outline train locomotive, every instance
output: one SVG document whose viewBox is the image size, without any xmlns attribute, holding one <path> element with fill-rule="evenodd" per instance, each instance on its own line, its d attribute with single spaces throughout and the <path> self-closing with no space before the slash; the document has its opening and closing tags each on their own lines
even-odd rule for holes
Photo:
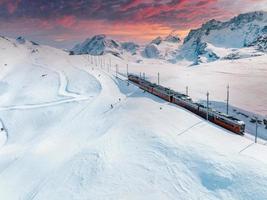
<svg viewBox="0 0 267 200">
<path fill-rule="evenodd" d="M 220 112 L 213 109 L 208 108 L 201 104 L 192 101 L 192 100 L 189 96 L 175 91 L 157 84 L 148 81 L 135 75 L 128 75 L 128 80 L 136 84 L 139 88 L 167 101 L 182 107 L 194 113 L 203 118 L 207 119 L 211 122 L 228 130 L 235 133 L 240 135 L 244 135 L 245 129 L 245 123 L 242 121 L 238 119 Z"/>
</svg>

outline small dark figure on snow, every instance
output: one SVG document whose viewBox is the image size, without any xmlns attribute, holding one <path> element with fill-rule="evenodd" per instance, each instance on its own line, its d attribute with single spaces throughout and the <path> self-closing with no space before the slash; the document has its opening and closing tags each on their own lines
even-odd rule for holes
<svg viewBox="0 0 267 200">
<path fill-rule="evenodd" d="M 111 106 L 111 109 L 113 109 L 113 105 L 111 104 L 110 108 Z"/>
<path fill-rule="evenodd" d="M 119 98 L 119 101 L 121 101 L 121 98 Z"/>
</svg>

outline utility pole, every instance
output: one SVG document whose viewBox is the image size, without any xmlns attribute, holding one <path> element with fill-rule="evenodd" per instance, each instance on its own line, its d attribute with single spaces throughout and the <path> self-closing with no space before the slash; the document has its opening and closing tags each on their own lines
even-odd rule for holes
<svg viewBox="0 0 267 200">
<path fill-rule="evenodd" d="M 186 94 L 188 97 L 188 86 L 186 86 Z"/>
<path fill-rule="evenodd" d="M 226 113 L 228 116 L 229 112 L 229 91 L 230 87 L 228 83 L 227 88 L 227 104 Z"/>
<path fill-rule="evenodd" d="M 93 58 L 94 58 L 91 54 L 90 58 L 91 56 L 91 59 L 92 71 L 94 70 L 94 65 L 93 60 L 94 62 Z"/>
<path fill-rule="evenodd" d="M 145 81 L 145 73 L 143 73 L 143 78 Z"/>
<path fill-rule="evenodd" d="M 141 71 L 140 73 L 140 78 L 142 78 Z"/>
<path fill-rule="evenodd" d="M 160 73 L 158 72 L 157 76 L 158 74 L 158 86 L 160 83 Z"/>
<path fill-rule="evenodd" d="M 258 117 L 255 117 L 256 123 L 256 128 L 255 139 L 255 143 L 257 143 L 258 131 Z"/>
<path fill-rule="evenodd" d="M 129 72 L 129 68 L 128 70 L 129 67 L 127 63 L 126 68 L 127 76 L 128 78 Z"/>
<path fill-rule="evenodd" d="M 208 122 L 209 120 L 209 92 L 207 92 L 207 115 L 206 118 Z"/>
<path fill-rule="evenodd" d="M 116 63 L 116 78 L 118 78 L 118 65 Z"/>
<path fill-rule="evenodd" d="M 88 59 L 89 67 L 91 62 L 91 57 L 88 53 Z"/>
</svg>

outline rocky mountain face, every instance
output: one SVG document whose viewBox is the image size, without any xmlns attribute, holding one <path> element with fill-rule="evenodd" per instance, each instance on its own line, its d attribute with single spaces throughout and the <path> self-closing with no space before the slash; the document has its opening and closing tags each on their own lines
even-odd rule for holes
<svg viewBox="0 0 267 200">
<path fill-rule="evenodd" d="M 252 44 L 251 42 L 251 46 L 255 46 L 258 50 L 265 52 L 267 52 L 267 33 L 264 35 L 262 35 L 257 38 Z"/>
<path fill-rule="evenodd" d="M 119 43 L 114 40 L 108 38 L 104 35 L 97 35 L 95 36 L 87 39 L 82 43 L 75 46 L 72 50 L 73 54 L 79 55 L 82 54 L 101 55 L 105 54 L 106 53 L 111 53 L 115 55 L 119 54 L 122 49 L 120 43 Z"/>
<path fill-rule="evenodd" d="M 121 56 L 124 52 L 128 52 L 134 55 L 140 46 L 132 42 L 128 42 L 122 43 L 119 42 L 109 38 L 105 35 L 97 35 L 87 39 L 82 43 L 77 45 L 71 50 L 71 54 L 80 55 L 80 54 L 101 55 L 109 53 L 114 55 L 117 56 Z"/>
<path fill-rule="evenodd" d="M 223 57 L 227 56 L 226 48 L 228 50 L 238 49 L 255 46 L 259 46 L 259 49 L 262 49 L 264 45 L 264 39 L 263 35 L 265 35 L 267 31 L 267 12 L 252 12 L 250 13 L 242 14 L 229 20 L 230 21 L 222 22 L 213 19 L 202 25 L 199 29 L 191 30 L 187 37 L 185 39 L 179 56 L 177 57 L 180 58 L 190 60 L 195 62 L 196 64 L 200 62 L 210 62 Z"/>
<path fill-rule="evenodd" d="M 142 53 L 144 57 L 149 58 L 160 58 L 160 52 L 156 44 L 152 43 L 150 44 L 149 44 L 146 46 L 145 47 L 144 51 Z"/>
<path fill-rule="evenodd" d="M 142 53 L 142 56 L 146 58 L 162 59 L 169 60 L 171 59 L 180 45 L 181 40 L 178 36 L 171 34 L 164 38 L 162 37 L 158 37 L 153 40 L 148 44 L 145 47 Z"/>
<path fill-rule="evenodd" d="M 121 45 L 122 49 L 126 51 L 127 52 L 131 53 L 132 55 L 136 55 L 138 50 L 139 50 L 140 46 L 139 45 L 132 42 L 123 42 L 125 43 L 121 43 Z"/>
</svg>

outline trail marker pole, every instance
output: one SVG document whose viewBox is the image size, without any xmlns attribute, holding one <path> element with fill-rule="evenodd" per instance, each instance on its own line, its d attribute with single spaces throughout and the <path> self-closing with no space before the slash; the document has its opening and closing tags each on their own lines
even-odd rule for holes
<svg viewBox="0 0 267 200">
<path fill-rule="evenodd" d="M 129 67 L 127 63 L 126 67 L 126 71 L 127 75 L 128 78 L 129 72 L 129 68 L 128 70 Z"/>
<path fill-rule="evenodd" d="M 206 118 L 208 122 L 209 120 L 209 92 L 207 92 L 207 115 Z"/>
<path fill-rule="evenodd" d="M 258 131 L 258 117 L 255 117 L 256 123 L 256 128 L 255 139 L 255 143 L 257 143 Z"/>
<path fill-rule="evenodd" d="M 158 74 L 158 86 L 160 83 L 160 73 L 158 72 L 157 76 Z"/>
<path fill-rule="evenodd" d="M 188 97 L 188 86 L 186 86 L 186 94 Z"/>
<path fill-rule="evenodd" d="M 229 90 L 230 88 L 228 83 L 227 88 L 227 102 L 226 113 L 228 116 L 229 112 L 229 94 L 230 94 Z"/>
<path fill-rule="evenodd" d="M 116 78 L 118 78 L 118 65 L 116 63 Z"/>
</svg>

